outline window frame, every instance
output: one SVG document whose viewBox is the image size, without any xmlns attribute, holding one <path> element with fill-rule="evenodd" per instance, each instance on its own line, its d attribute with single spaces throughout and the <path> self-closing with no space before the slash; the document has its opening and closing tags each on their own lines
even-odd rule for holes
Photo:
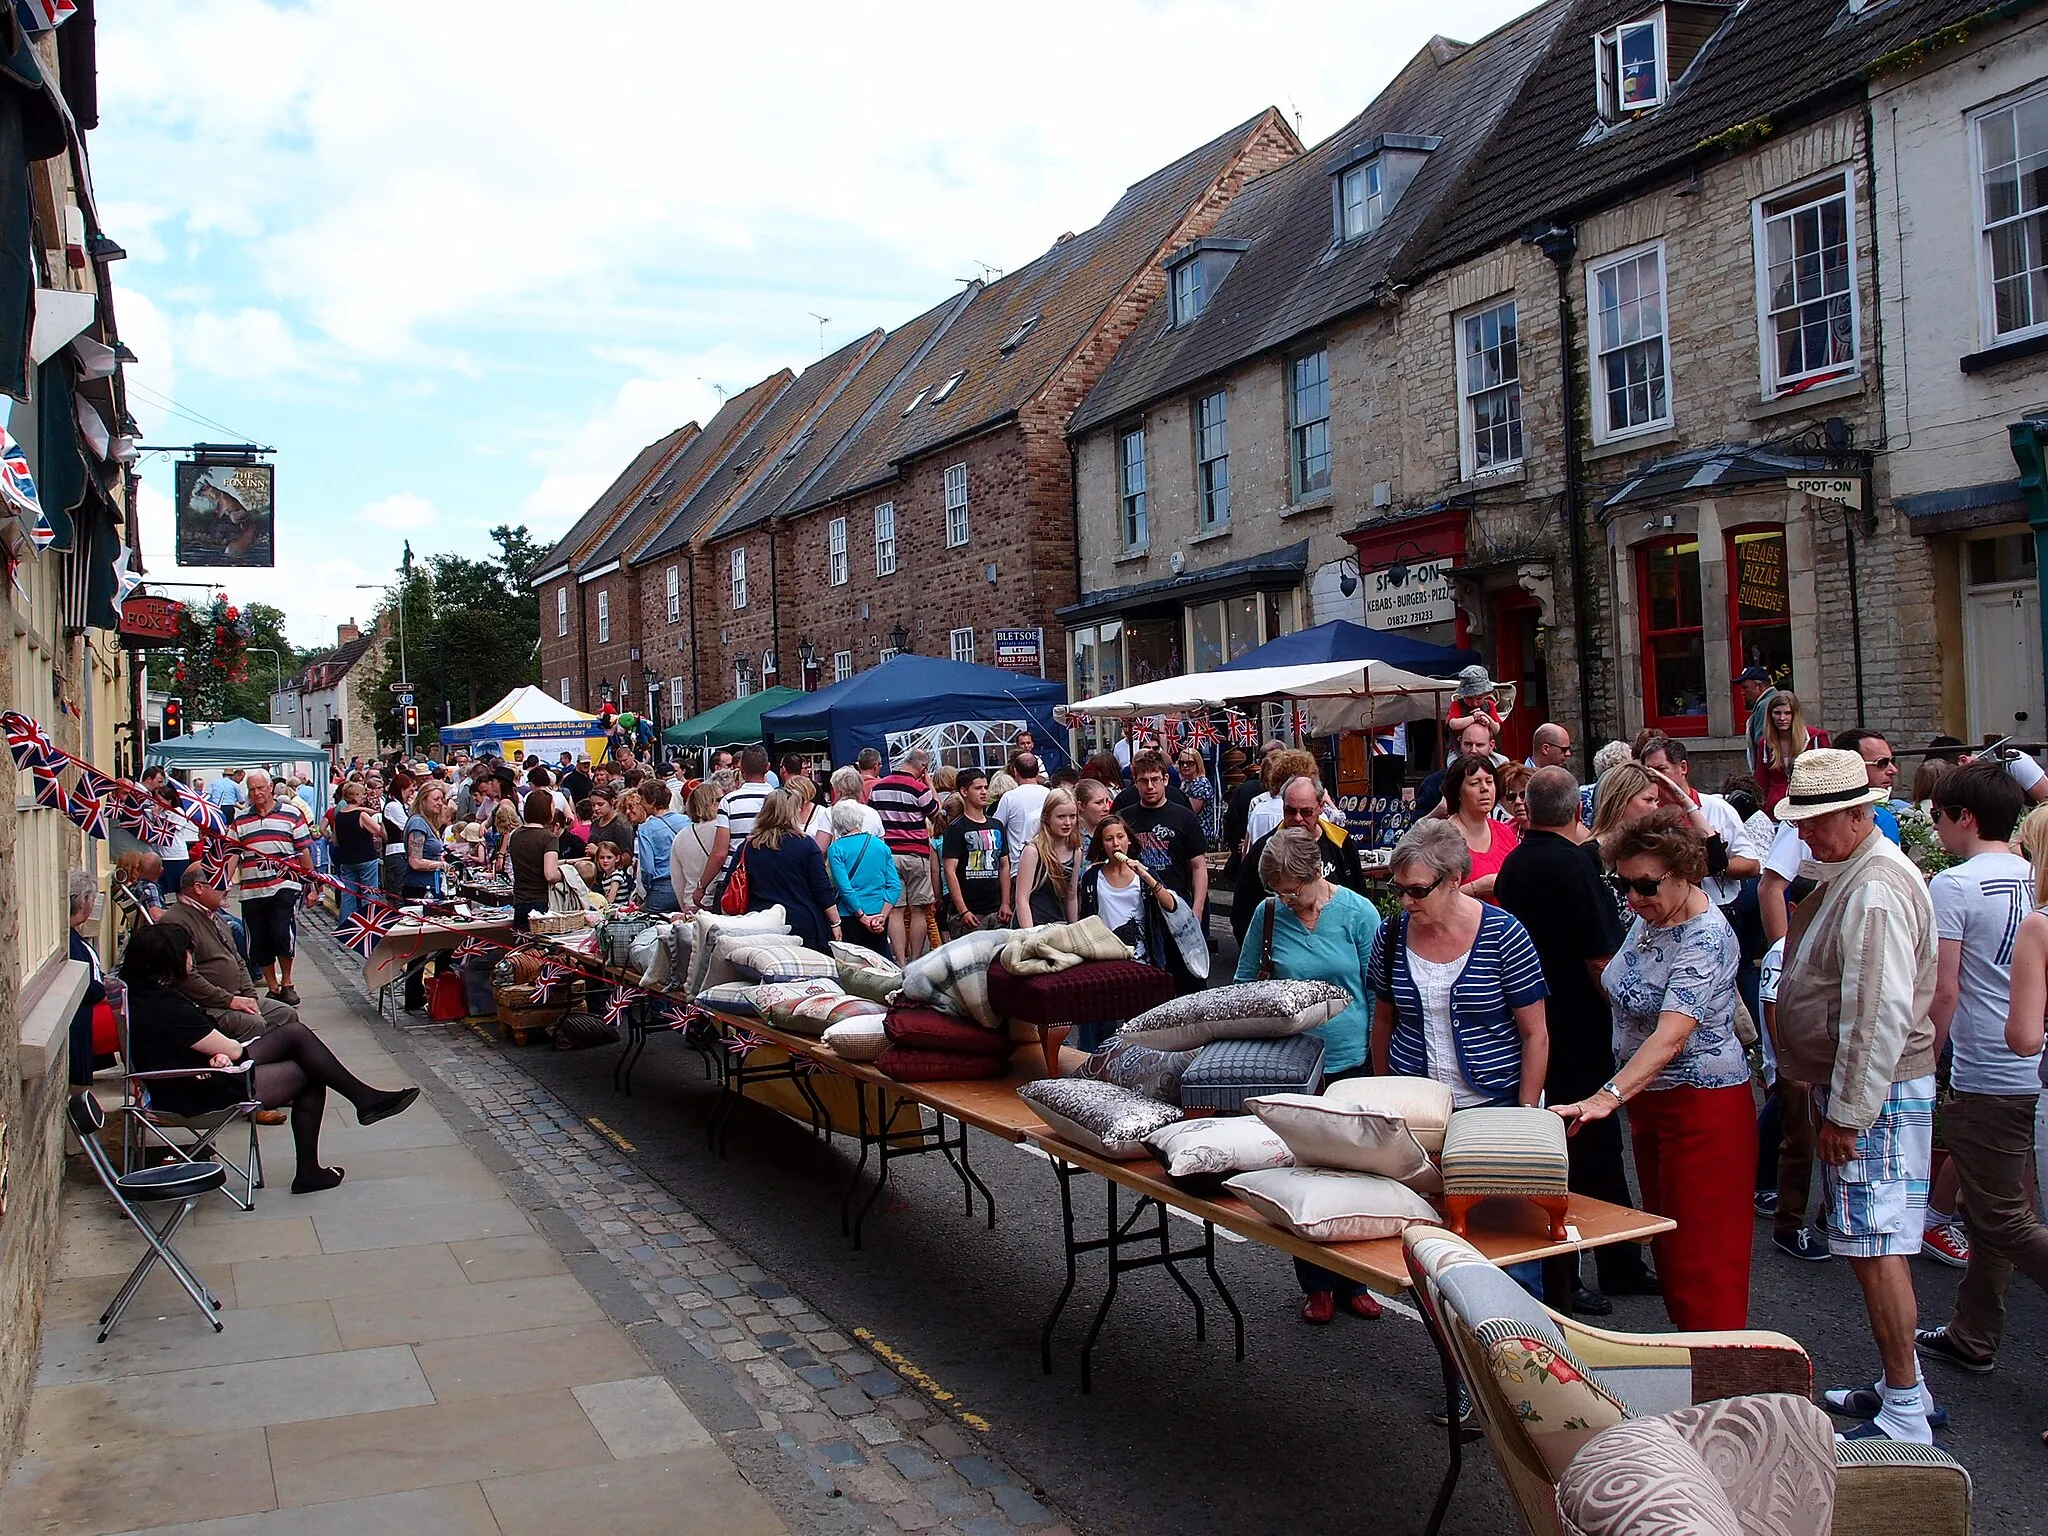
<svg viewBox="0 0 2048 1536">
<path fill-rule="evenodd" d="M 1630 554 L 1635 566 L 1637 599 L 1636 634 L 1639 651 L 1645 727 L 1653 727 L 1667 736 L 1697 738 L 1710 734 L 1710 703 L 1705 685 L 1708 636 L 1704 562 L 1697 532 L 1672 532 L 1631 547 Z M 1694 548 L 1698 588 L 1698 625 L 1652 631 L 1650 591 L 1652 556 L 1661 551 L 1682 549 L 1688 545 Z M 1699 716 L 1667 716 L 1657 713 L 1658 697 L 1654 674 L 1659 641 L 1691 635 L 1698 636 L 1703 675 L 1702 712 Z"/>
<path fill-rule="evenodd" d="M 1115 434 L 1119 518 L 1118 529 L 1122 554 L 1129 555 L 1144 553 L 1149 549 L 1149 509 L 1145 430 L 1142 423 L 1119 427 Z M 1136 445 L 1136 459 L 1132 460 L 1130 450 L 1133 441 Z"/>
<path fill-rule="evenodd" d="M 947 549 L 965 547 L 971 540 L 971 517 L 969 507 L 968 467 L 964 461 L 946 467 L 943 480 L 945 535 Z"/>
<path fill-rule="evenodd" d="M 833 679 L 835 683 L 845 681 L 853 675 L 853 652 L 849 649 L 840 649 L 833 652 Z"/>
<path fill-rule="evenodd" d="M 848 533 L 848 520 L 844 515 L 831 519 L 828 524 L 828 584 L 834 586 L 847 585 L 850 580 L 850 564 L 847 545 Z"/>
<path fill-rule="evenodd" d="M 1744 631 L 1783 627 L 1790 637 L 1794 629 L 1790 608 L 1790 534 L 1786 523 L 1765 520 L 1738 524 L 1723 529 L 1723 557 L 1727 591 L 1726 626 L 1731 678 L 1736 677 L 1750 664 L 1745 656 Z M 1781 574 L 1784 586 L 1786 617 L 1781 621 L 1743 621 L 1740 617 L 1740 587 L 1737 551 L 1739 538 L 1759 534 L 1777 536 L 1781 547 Z M 1738 708 L 1735 718 L 1740 721 L 1746 717 L 1747 708 Z M 1782 686 L 1792 687 L 1792 679 Z"/>
<path fill-rule="evenodd" d="M 1338 175 L 1338 240 L 1343 243 L 1367 238 L 1381 226 L 1386 215 L 1384 166 L 1380 155 L 1375 156 L 1345 169 Z M 1355 206 L 1361 211 L 1358 229 L 1352 229 L 1351 215 L 1354 205 L 1350 195 L 1354 178 L 1362 184 L 1370 176 L 1371 189 L 1360 197 Z"/>
<path fill-rule="evenodd" d="M 1761 196 L 1752 202 L 1753 261 L 1757 300 L 1760 392 L 1766 401 L 1822 381 L 1860 377 L 1862 366 L 1860 329 L 1861 317 L 1854 169 L 1845 165 Z M 1850 355 L 1846 362 L 1787 376 L 1778 374 L 1778 337 L 1770 283 L 1769 226 L 1778 219 L 1791 217 L 1835 198 L 1842 200 L 1845 216 Z M 1819 298 L 1791 304 L 1784 313 L 1795 313 L 1834 297 L 1824 294 Z M 1666 293 L 1668 346 L 1668 297 Z"/>
<path fill-rule="evenodd" d="M 734 658 L 734 698 L 743 699 L 751 696 L 755 690 L 751 673 L 745 658 Z"/>
<path fill-rule="evenodd" d="M 666 608 L 667 622 L 672 625 L 679 624 L 681 620 L 680 568 L 672 565 L 666 569 Z"/>
<path fill-rule="evenodd" d="M 1196 254 L 1175 265 L 1170 274 L 1172 328 L 1179 329 L 1191 324 L 1200 317 L 1206 306 L 1206 287 L 1201 256 Z"/>
<path fill-rule="evenodd" d="M 2048 82 L 2034 82 L 1999 101 L 1974 110 L 1966 116 L 1972 180 L 1972 208 L 1978 280 L 1980 343 L 1985 348 L 2031 339 L 2048 333 L 2048 303 L 2043 304 L 2041 314 L 2031 324 L 2002 332 L 1997 327 L 1996 279 L 1992 255 L 1992 229 L 1987 225 L 1983 125 L 1999 113 L 2016 113 L 2023 105 L 2048 95 Z M 2002 224 L 2022 225 L 2031 216 L 2022 212 Z M 2048 206 L 2034 216 L 2048 217 Z M 2048 252 L 2043 252 L 2043 265 L 2048 265 Z M 2017 125 L 2015 121 L 2015 149 L 2017 154 Z"/>
<path fill-rule="evenodd" d="M 896 544 L 896 521 L 894 505 L 893 501 L 879 504 L 874 508 L 874 545 L 875 573 L 878 578 L 894 575 L 898 568 Z"/>
<path fill-rule="evenodd" d="M 1521 408 L 1522 384 L 1520 365 L 1518 297 L 1513 294 L 1497 295 L 1453 316 L 1454 348 L 1458 396 L 1460 472 L 1465 481 L 1510 474 L 1524 466 L 1527 454 L 1526 427 Z M 1468 367 L 1475 356 L 1467 327 L 1503 310 L 1510 311 L 1514 337 L 1504 346 L 1512 349 L 1514 372 L 1512 378 L 1476 390 L 1471 387 Z M 1511 457 L 1480 465 L 1474 399 L 1505 392 L 1511 399 L 1509 426 L 1515 451 Z"/>
<path fill-rule="evenodd" d="M 600 588 L 596 594 L 597 626 L 597 644 L 608 644 L 610 640 L 610 610 L 608 589 Z"/>
<path fill-rule="evenodd" d="M 1333 470 L 1332 459 L 1329 350 L 1327 344 L 1290 356 L 1285 363 L 1285 378 L 1291 503 L 1296 506 L 1329 498 L 1332 493 Z M 1302 417 L 1298 413 L 1302 390 L 1297 381 L 1297 370 L 1312 360 L 1320 360 L 1321 374 L 1322 414 L 1318 417 Z M 1321 479 L 1319 484 L 1308 485 L 1308 463 L 1318 455 L 1305 450 L 1306 435 L 1321 427 Z"/>
<path fill-rule="evenodd" d="M 734 611 L 743 611 L 748 605 L 747 564 L 745 546 L 740 546 L 731 551 L 729 565 L 731 605 Z"/>
<path fill-rule="evenodd" d="M 569 633 L 569 591 L 566 584 L 557 589 L 557 638 L 566 637 Z"/>
<path fill-rule="evenodd" d="M 669 708 L 677 720 L 683 719 L 686 702 L 685 678 L 680 675 L 675 675 L 668 678 Z"/>
<path fill-rule="evenodd" d="M 971 626 L 950 629 L 948 639 L 948 653 L 951 660 L 971 664 L 976 663 L 976 630 Z M 962 641 L 963 635 L 965 639 L 964 647 Z"/>
<path fill-rule="evenodd" d="M 571 679 L 565 676 L 558 679 L 558 691 L 559 701 L 565 705 L 571 705 Z"/>
<path fill-rule="evenodd" d="M 1194 436 L 1197 500 L 1197 533 L 1202 534 L 1221 532 L 1230 526 L 1229 444 L 1228 437 L 1228 389 L 1216 389 L 1196 398 L 1190 413 Z M 1209 435 L 1212 431 L 1220 436 L 1220 451 L 1213 452 Z M 1214 421 L 1207 418 L 1207 408 L 1213 402 L 1218 403 Z"/>
<path fill-rule="evenodd" d="M 1602 255 L 1585 263 L 1585 285 L 1588 356 L 1591 362 L 1592 434 L 1595 444 L 1619 442 L 1672 429 L 1676 422 L 1671 346 L 1671 318 L 1668 264 L 1664 239 L 1658 239 Z M 1599 278 L 1602 274 L 1651 255 L 1657 258 L 1661 320 L 1658 340 L 1661 351 L 1664 411 L 1661 417 L 1616 429 L 1608 416 L 1608 393 L 1604 376 L 1605 353 L 1600 346 Z M 1636 341 L 1613 348 L 1616 354 L 1643 343 Z"/>
<path fill-rule="evenodd" d="M 884 646 L 878 650 L 878 664 L 884 663 L 895 658 L 900 653 L 895 647 Z"/>
<path fill-rule="evenodd" d="M 1617 24 L 1596 35 L 1594 43 L 1600 116 L 1611 124 L 1663 106 L 1670 99 L 1672 87 L 1666 21 L 1663 7 Z M 1624 33 L 1631 33 L 1647 27 L 1652 31 L 1654 56 L 1657 75 L 1657 91 L 1651 99 L 1631 104 L 1621 102 L 1622 77 L 1621 38 Z"/>
</svg>

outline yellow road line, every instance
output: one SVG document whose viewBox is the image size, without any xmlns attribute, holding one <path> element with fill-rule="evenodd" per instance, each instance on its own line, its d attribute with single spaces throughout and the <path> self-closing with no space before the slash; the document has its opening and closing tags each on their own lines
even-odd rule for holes
<svg viewBox="0 0 2048 1536">
<path fill-rule="evenodd" d="M 586 1123 L 607 1140 L 624 1152 L 631 1153 L 635 1151 L 634 1146 L 617 1132 L 596 1117 L 586 1117 Z"/>
<path fill-rule="evenodd" d="M 955 1394 L 944 1388 L 930 1375 L 900 1351 L 880 1339 L 863 1326 L 852 1329 L 854 1337 L 908 1382 L 936 1402 L 942 1405 L 967 1427 L 986 1434 L 991 1428 L 988 1420 L 961 1407 Z"/>
</svg>

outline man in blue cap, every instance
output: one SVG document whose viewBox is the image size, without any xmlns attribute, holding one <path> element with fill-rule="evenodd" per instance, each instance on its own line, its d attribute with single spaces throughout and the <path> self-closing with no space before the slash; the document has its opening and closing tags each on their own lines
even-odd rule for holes
<svg viewBox="0 0 2048 1536">
<path fill-rule="evenodd" d="M 1749 769 L 1752 774 L 1762 773 L 1762 740 L 1767 727 L 1770 705 L 1778 691 L 1766 669 L 1761 666 L 1752 665 L 1744 669 L 1736 679 L 1743 700 L 1749 711 L 1746 729 Z"/>
</svg>

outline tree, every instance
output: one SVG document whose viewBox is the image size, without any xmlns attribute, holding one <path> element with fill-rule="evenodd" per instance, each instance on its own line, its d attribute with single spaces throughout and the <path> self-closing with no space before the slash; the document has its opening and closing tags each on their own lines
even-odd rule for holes
<svg viewBox="0 0 2048 1536">
<path fill-rule="evenodd" d="M 270 697 L 281 670 L 287 680 L 314 654 L 295 647 L 283 635 L 284 612 L 262 602 L 239 606 L 221 592 L 208 604 L 183 606 L 177 646 L 152 649 L 144 653 L 152 685 L 184 699 L 186 720 L 192 725 L 241 717 L 265 723 L 270 719 Z"/>
</svg>

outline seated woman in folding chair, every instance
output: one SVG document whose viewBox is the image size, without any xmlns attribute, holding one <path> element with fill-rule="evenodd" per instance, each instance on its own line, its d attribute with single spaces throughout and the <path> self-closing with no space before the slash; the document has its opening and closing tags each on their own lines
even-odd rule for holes
<svg viewBox="0 0 2048 1536">
<path fill-rule="evenodd" d="M 195 1053 L 216 1068 L 228 1068 L 245 1059 L 255 1062 L 246 1091 L 269 1108 L 289 1107 L 298 1165 L 292 1193 L 311 1193 L 340 1184 L 345 1170 L 320 1165 L 317 1146 L 327 1092 L 330 1087 L 356 1107 L 359 1122 L 366 1126 L 405 1110 L 419 1095 L 418 1087 L 379 1092 L 352 1075 L 309 1027 L 298 1021 L 276 1027 L 245 1043 L 221 1033 L 205 1013 L 176 989 L 192 965 L 188 938 L 182 929 L 160 924 L 137 932 L 131 940 L 121 968 L 129 989 L 130 1040 L 138 1073 L 189 1067 Z M 245 1090 L 240 1078 L 162 1079 L 151 1094 L 173 1113 L 194 1114 L 236 1103 Z"/>
</svg>

